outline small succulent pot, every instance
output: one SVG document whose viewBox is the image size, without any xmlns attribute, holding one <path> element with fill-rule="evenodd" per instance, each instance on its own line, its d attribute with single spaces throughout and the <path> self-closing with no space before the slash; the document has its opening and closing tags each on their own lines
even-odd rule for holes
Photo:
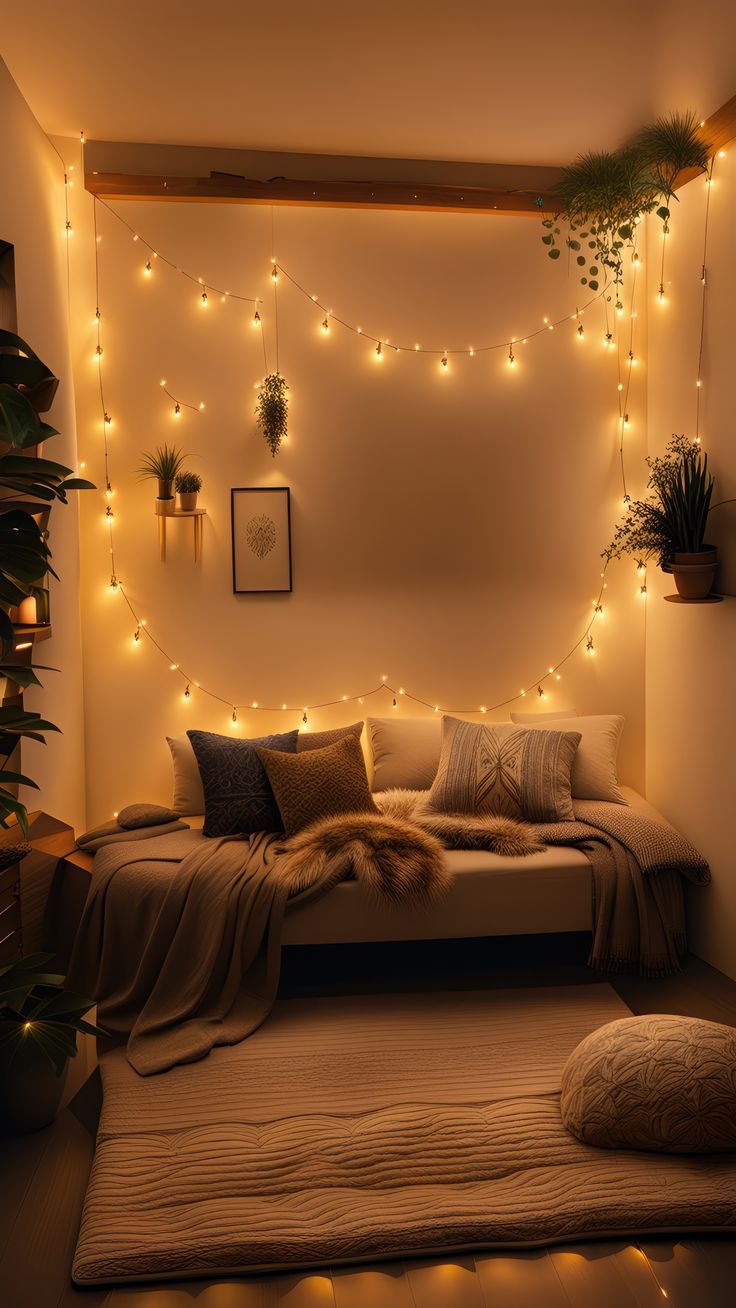
<svg viewBox="0 0 736 1308">
<path fill-rule="evenodd" d="M 718 561 L 717 548 L 705 545 L 701 551 L 695 552 L 678 551 L 674 553 L 670 565 L 678 593 L 683 600 L 697 601 L 707 598 L 711 591 L 715 577 Z"/>
<path fill-rule="evenodd" d="M 184 512 L 191 512 L 197 509 L 197 504 L 198 492 L 177 492 L 179 509 Z"/>
<path fill-rule="evenodd" d="M 0 1113 L 11 1121 L 17 1132 L 23 1134 L 37 1131 L 50 1124 L 56 1116 L 67 1079 L 68 1061 L 59 1075 L 47 1056 L 34 1041 L 26 1041 L 20 1049 L 7 1044 L 0 1058 Z"/>
</svg>

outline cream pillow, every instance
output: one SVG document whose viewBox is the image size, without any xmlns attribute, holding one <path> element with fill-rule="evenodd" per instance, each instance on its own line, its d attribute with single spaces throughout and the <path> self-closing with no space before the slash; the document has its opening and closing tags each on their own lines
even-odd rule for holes
<svg viewBox="0 0 736 1308">
<path fill-rule="evenodd" d="M 396 717 L 377 719 L 368 717 L 367 722 L 374 768 L 372 791 L 380 791 L 397 787 L 411 789 L 430 789 L 436 775 L 441 751 L 441 718 L 437 717 L 403 720 Z"/>
<path fill-rule="evenodd" d="M 205 812 L 204 793 L 198 765 L 189 737 L 185 734 L 173 738 L 167 737 L 167 742 L 171 751 L 174 773 L 173 808 L 178 815 L 199 815 Z"/>
<path fill-rule="evenodd" d="M 581 737 L 572 768 L 572 794 L 574 799 L 588 799 L 627 804 L 626 800 L 619 786 L 616 769 L 616 762 L 620 738 L 625 719 L 619 715 L 572 716 L 564 718 L 554 718 L 554 727 L 548 726 L 551 720 L 547 715 L 512 712 L 510 716 L 513 722 L 531 729 L 543 729 L 580 732 Z"/>
</svg>

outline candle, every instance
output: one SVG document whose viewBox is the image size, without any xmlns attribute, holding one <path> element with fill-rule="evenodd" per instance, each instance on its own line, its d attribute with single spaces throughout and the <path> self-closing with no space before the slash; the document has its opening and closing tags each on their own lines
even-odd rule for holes
<svg viewBox="0 0 736 1308">
<path fill-rule="evenodd" d="M 22 625 L 37 625 L 37 603 L 35 595 L 28 595 L 21 602 L 18 609 L 18 622 Z"/>
</svg>

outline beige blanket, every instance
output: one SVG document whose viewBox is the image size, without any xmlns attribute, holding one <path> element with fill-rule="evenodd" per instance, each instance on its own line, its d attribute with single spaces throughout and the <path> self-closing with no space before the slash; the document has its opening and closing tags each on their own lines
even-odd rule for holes
<svg viewBox="0 0 736 1308">
<path fill-rule="evenodd" d="M 126 846 L 117 843 L 99 853 L 70 968 L 70 987 L 97 998 L 100 1023 L 112 1032 L 129 1032 L 128 1060 L 144 1076 L 204 1057 L 215 1044 L 234 1044 L 256 1029 L 271 1010 L 278 984 L 281 926 L 286 908 L 322 894 L 350 874 L 360 878 L 388 904 L 407 901 L 422 905 L 447 892 L 449 880 L 436 835 L 437 816 L 421 812 L 425 797 L 416 802 L 415 821 L 375 814 L 331 819 L 288 843 L 272 835 L 204 841 L 193 832 L 179 832 Z M 620 805 L 578 803 L 576 822 L 522 829 L 516 835 L 528 852 L 543 842 L 581 846 L 593 869 L 595 925 L 591 964 L 603 968 L 640 967 L 644 972 L 657 974 L 677 967 L 685 945 L 681 873 L 704 882 L 708 866 L 677 833 Z M 483 837 L 489 848 L 512 833 L 506 819 L 470 819 L 475 848 Z M 163 860 L 179 864 L 163 897 L 152 868 Z M 457 846 L 468 818 L 443 819 L 445 840 Z M 138 955 L 131 959 L 129 946 L 131 922 L 138 932 Z"/>
</svg>

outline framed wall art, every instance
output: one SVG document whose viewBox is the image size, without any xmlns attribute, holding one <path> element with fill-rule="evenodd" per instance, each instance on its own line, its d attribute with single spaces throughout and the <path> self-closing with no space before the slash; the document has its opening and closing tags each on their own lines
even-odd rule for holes
<svg viewBox="0 0 736 1308">
<path fill-rule="evenodd" d="M 288 487 L 265 487 L 261 488 L 231 488 L 233 584 L 234 593 L 258 593 L 291 592 L 292 586 L 290 511 L 290 492 Z"/>
</svg>

